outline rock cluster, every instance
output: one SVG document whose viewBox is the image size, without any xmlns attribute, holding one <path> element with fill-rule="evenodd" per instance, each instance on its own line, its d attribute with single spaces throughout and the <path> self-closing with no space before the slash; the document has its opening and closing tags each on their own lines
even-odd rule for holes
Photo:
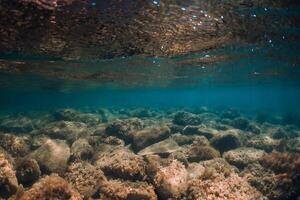
<svg viewBox="0 0 300 200">
<path fill-rule="evenodd" d="M 204 110 L 193 114 L 191 110 L 178 112 L 174 110 L 144 112 L 135 110 L 111 108 L 108 112 L 112 115 L 106 122 L 95 120 L 95 115 L 69 109 L 55 112 L 52 117 L 44 117 L 43 126 L 37 126 L 29 133 L 0 133 L 0 198 L 16 200 L 47 199 L 114 199 L 118 200 L 137 199 L 157 200 L 180 199 L 192 200 L 197 199 L 211 200 L 226 199 L 248 200 L 259 199 L 263 200 L 268 199 L 278 200 L 285 199 L 295 199 L 300 196 L 299 183 L 300 172 L 299 159 L 299 128 L 291 125 L 278 125 L 267 123 L 261 124 L 242 114 L 231 111 L 224 112 Z M 256 125 L 260 132 L 256 131 L 252 125 Z M 287 130 L 293 133 L 286 134 Z"/>
</svg>

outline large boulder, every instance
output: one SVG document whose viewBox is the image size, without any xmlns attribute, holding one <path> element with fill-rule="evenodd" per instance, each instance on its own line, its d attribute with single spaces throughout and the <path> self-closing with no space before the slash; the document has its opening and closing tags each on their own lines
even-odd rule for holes
<svg viewBox="0 0 300 200">
<path fill-rule="evenodd" d="M 170 139 L 167 139 L 149 146 L 142 150 L 138 152 L 138 155 L 148 155 L 155 154 L 163 156 L 166 156 L 170 154 L 179 150 L 181 150 L 181 148 L 173 139 L 169 138 Z"/>
<path fill-rule="evenodd" d="M 214 159 L 215 158 L 220 157 L 220 152 L 210 146 L 202 146 L 195 144 L 193 144 L 188 147 L 185 152 L 186 154 L 186 156 L 189 162 L 197 162 Z"/>
<path fill-rule="evenodd" d="M 18 161 L 16 165 L 16 174 L 19 182 L 23 184 L 24 185 L 29 185 L 33 183 L 39 179 L 41 175 L 41 173 L 40 168 L 36 160 L 24 158 L 19 160 Z"/>
<path fill-rule="evenodd" d="M 241 135 L 239 131 L 235 129 L 231 130 L 225 131 L 222 132 L 218 135 L 214 137 L 211 141 L 212 146 L 217 149 L 222 153 L 226 151 L 240 147 L 242 144 Z"/>
<path fill-rule="evenodd" d="M 30 118 L 26 117 L 17 117 L 13 118 L 5 118 L 0 121 L 0 131 L 15 133 L 26 133 L 32 131 L 34 128 L 34 124 L 32 120 Z"/>
<path fill-rule="evenodd" d="M 117 120 L 109 124 L 106 129 L 106 134 L 119 137 L 120 138 L 127 142 L 131 142 L 132 140 L 132 133 L 143 129 L 144 128 L 144 124 L 140 119 L 136 118 L 130 118 L 132 119 L 121 120 Z"/>
<path fill-rule="evenodd" d="M 72 160 L 80 159 L 83 160 L 88 160 L 88 159 L 92 158 L 94 151 L 93 147 L 90 145 L 87 139 L 80 138 L 73 143 L 71 147 L 71 156 Z"/>
<path fill-rule="evenodd" d="M 179 198 L 185 193 L 188 186 L 188 173 L 184 165 L 176 160 L 173 160 L 169 165 L 165 167 L 161 167 L 157 172 L 155 176 L 153 181 L 159 196 L 163 199 L 177 199 Z"/>
<path fill-rule="evenodd" d="M 23 200 L 52 199 L 59 199 L 78 200 L 82 200 L 82 199 L 79 193 L 72 188 L 67 181 L 55 174 L 50 175 L 52 176 L 47 176 L 41 179 L 30 188 L 29 190 L 21 192 L 17 196 L 19 200 Z"/>
<path fill-rule="evenodd" d="M 13 156 L 16 157 L 21 157 L 26 155 L 29 151 L 29 145 L 28 145 L 26 140 L 22 137 L 17 136 L 10 134 L 0 134 L 0 146 Z"/>
<path fill-rule="evenodd" d="M 192 113 L 186 112 L 177 112 L 174 117 L 173 122 L 175 124 L 184 126 L 189 125 L 200 125 L 202 122 L 202 118 L 198 115 Z"/>
<path fill-rule="evenodd" d="M 73 163 L 68 167 L 66 174 L 65 172 L 65 179 L 69 182 L 71 186 L 75 189 L 86 199 L 90 198 L 97 193 L 97 192 L 102 184 L 106 181 L 106 176 L 105 178 L 104 174 L 101 169 L 95 167 L 87 162 L 84 162 L 81 161 Z"/>
<path fill-rule="evenodd" d="M 57 121 L 59 122 L 54 122 L 47 125 L 42 129 L 40 131 L 41 134 L 44 134 L 48 136 L 53 139 L 62 139 L 67 140 L 72 143 L 76 140 L 81 137 L 85 137 L 92 134 L 92 133 L 89 129 L 86 124 L 80 122 L 62 121 Z"/>
<path fill-rule="evenodd" d="M 16 175 L 16 173 L 13 167 L 12 161 L 8 154 L 2 149 L 0 149 L 0 198 L 7 198 L 16 193 L 18 189 L 18 181 Z"/>
<path fill-rule="evenodd" d="M 252 148 L 247 148 L 243 147 L 241 148 L 240 148 L 228 151 L 223 154 L 223 156 L 226 160 L 226 161 L 235 166 L 239 168 L 243 168 L 252 163 L 257 163 L 262 160 L 263 157 L 266 153 L 262 150 L 260 150 Z"/>
<path fill-rule="evenodd" d="M 35 159 L 38 163 L 41 168 L 41 170 L 45 172 L 46 173 L 57 173 L 62 174 L 65 172 L 70 155 L 70 149 L 66 142 L 63 140 L 54 140 L 48 139 L 43 145 L 31 153 L 29 154 L 29 158 Z"/>
<path fill-rule="evenodd" d="M 148 183 L 139 181 L 135 182 L 128 181 L 114 180 L 110 180 L 104 183 L 103 183 L 100 189 L 100 196 L 104 199 L 128 200 L 157 200 L 157 196 L 154 190 L 153 186 L 149 185 Z"/>
<path fill-rule="evenodd" d="M 64 110 L 59 110 L 54 113 L 54 118 L 59 121 L 68 121 L 81 122 L 90 125 L 96 125 L 102 122 L 99 116 L 95 114 L 86 113 L 82 113 L 73 109 L 62 109 Z"/>
<path fill-rule="evenodd" d="M 133 153 L 132 151 L 127 148 L 118 146 L 109 147 L 111 146 L 107 145 L 106 149 L 103 149 L 99 150 L 99 151 L 95 157 L 95 165 L 100 168 L 104 172 L 106 176 L 116 178 L 120 178 L 130 180 L 141 180 L 144 178 L 145 174 L 145 163 L 142 157 Z"/>
<path fill-rule="evenodd" d="M 171 133 L 169 128 L 167 126 L 164 126 L 160 127 L 149 128 L 139 131 L 135 132 L 132 134 L 133 140 L 133 147 L 135 151 L 138 151 L 148 146 L 165 139 L 169 137 Z"/>
</svg>

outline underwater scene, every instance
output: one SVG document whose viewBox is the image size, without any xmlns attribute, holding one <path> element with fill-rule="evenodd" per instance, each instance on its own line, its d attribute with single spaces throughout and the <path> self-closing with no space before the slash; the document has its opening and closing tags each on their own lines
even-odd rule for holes
<svg viewBox="0 0 300 200">
<path fill-rule="evenodd" d="M 300 200 L 300 1 L 296 0 L 0 0 L 0 200 L 220 200 Z"/>
</svg>

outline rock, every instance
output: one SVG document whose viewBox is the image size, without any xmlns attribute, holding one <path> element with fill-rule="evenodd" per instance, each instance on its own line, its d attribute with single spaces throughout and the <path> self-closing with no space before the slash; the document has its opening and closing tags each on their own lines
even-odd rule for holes
<svg viewBox="0 0 300 200">
<path fill-rule="evenodd" d="M 77 140 L 72 144 L 71 149 L 71 159 L 74 160 L 79 159 L 83 160 L 87 160 L 91 158 L 92 158 L 94 151 L 93 147 L 90 145 L 86 139 L 85 139 L 82 138 Z"/>
<path fill-rule="evenodd" d="M 223 154 L 224 159 L 231 164 L 239 168 L 240 169 L 245 167 L 250 164 L 261 161 L 261 160 L 265 154 L 266 153 L 262 150 L 260 150 L 252 148 L 247 148 L 241 147 L 243 148 L 240 148 L 228 151 Z"/>
<path fill-rule="evenodd" d="M 18 161 L 16 165 L 16 173 L 18 181 L 23 184 L 26 185 L 32 184 L 40 178 L 41 174 L 40 168 L 36 160 L 32 159 L 26 159 L 26 158 Z"/>
<path fill-rule="evenodd" d="M 65 178 L 73 188 L 77 190 L 84 198 L 85 199 L 91 198 L 92 196 L 96 194 L 100 187 L 105 181 L 106 183 L 106 178 L 101 170 L 86 162 L 79 161 L 79 162 L 72 163 L 68 168 L 66 173 L 65 174 Z"/>
<path fill-rule="evenodd" d="M 14 169 L 13 170 L 13 166 L 8 154 L 2 149 L 0 149 L 0 198 L 6 198 L 6 199 L 16 193 L 19 186 L 18 185 L 18 181 L 16 177 L 16 173 Z"/>
<path fill-rule="evenodd" d="M 205 138 L 207 137 L 195 135 L 184 135 L 177 133 L 178 134 L 173 134 L 169 137 L 172 139 L 179 145 L 187 145 L 189 144 L 196 143 L 200 145 L 209 145 L 209 141 Z"/>
<path fill-rule="evenodd" d="M 200 125 L 202 122 L 202 118 L 200 116 L 187 112 L 179 112 L 175 114 L 173 121 L 174 124 L 185 126 L 188 125 Z"/>
<path fill-rule="evenodd" d="M 142 108 L 137 109 L 133 110 L 131 115 L 133 116 L 131 117 L 144 118 L 149 118 L 153 116 L 153 114 L 150 110 Z"/>
<path fill-rule="evenodd" d="M 213 138 L 211 141 L 212 146 L 217 149 L 221 152 L 221 154 L 226 151 L 240 147 L 242 144 L 240 136 L 239 131 L 235 130 L 230 130 L 222 132 L 220 135 L 219 135 Z"/>
<path fill-rule="evenodd" d="M 112 120 L 116 118 L 115 117 L 109 110 L 104 108 L 101 108 L 99 109 L 95 112 L 99 115 L 100 115 L 102 122 L 106 123 L 107 122 Z"/>
<path fill-rule="evenodd" d="M 246 131 L 249 131 L 255 134 L 260 134 L 261 132 L 261 128 L 257 125 L 253 123 L 250 123 L 247 128 Z"/>
<path fill-rule="evenodd" d="M 214 159 L 200 162 L 200 163 L 204 168 L 205 166 L 205 174 L 202 176 L 210 179 L 212 179 L 215 175 L 219 176 L 219 174 L 223 174 L 225 177 L 229 175 L 238 171 L 235 167 L 229 164 L 225 159 L 221 158 L 216 158 Z"/>
<path fill-rule="evenodd" d="M 31 143 L 31 149 L 34 150 L 40 147 L 41 146 L 50 139 L 47 135 L 40 134 L 42 135 L 37 135 L 33 136 Z"/>
<path fill-rule="evenodd" d="M 173 160 L 171 164 L 168 166 L 160 168 L 158 172 L 156 174 L 154 178 L 154 184 L 158 193 L 159 197 L 163 199 L 169 199 L 167 198 L 175 199 L 180 198 L 185 192 L 188 186 L 187 181 L 188 183 L 188 174 L 186 170 L 184 165 L 176 160 Z"/>
<path fill-rule="evenodd" d="M 218 175 L 213 178 L 205 179 L 192 179 L 189 183 L 188 195 L 188 199 L 199 199 L 210 200 L 208 199 L 217 200 L 231 199 L 238 200 L 262 200 L 264 199 L 263 195 L 254 188 L 250 186 L 247 182 L 236 174 L 233 173 L 226 177 L 221 174 Z"/>
<path fill-rule="evenodd" d="M 236 118 L 240 116 L 240 112 L 238 110 L 234 109 L 227 109 L 223 111 L 222 111 L 221 115 L 220 113 L 221 118 L 226 119 L 232 119 Z"/>
<path fill-rule="evenodd" d="M 199 127 L 197 134 L 201 136 L 204 136 L 209 140 L 214 137 L 220 132 L 212 128 L 208 128 L 202 127 L 200 129 Z"/>
<path fill-rule="evenodd" d="M 247 147 L 251 147 L 259 149 L 261 149 L 267 152 L 271 152 L 273 150 L 279 149 L 281 144 L 279 140 L 277 140 L 273 139 L 268 136 L 257 136 L 259 137 L 254 137 L 246 141 L 245 144 Z"/>
<path fill-rule="evenodd" d="M 98 155 L 96 155 L 95 162 L 96 166 L 103 170 L 106 176 L 117 178 L 120 178 L 128 180 L 142 180 L 145 175 L 145 163 L 142 157 L 139 156 L 135 154 L 127 148 L 123 147 L 114 146 L 112 147 L 106 146 L 105 148 L 99 151 Z"/>
<path fill-rule="evenodd" d="M 187 125 L 187 127 L 186 125 L 182 131 L 182 134 L 187 135 L 194 135 L 198 134 L 198 129 L 202 127 L 201 126 Z"/>
<path fill-rule="evenodd" d="M 29 151 L 29 146 L 23 138 L 10 134 L 0 134 L 0 146 L 3 148 L 13 156 L 16 157 L 21 157 L 26 155 Z"/>
<path fill-rule="evenodd" d="M 17 117 L 15 118 L 6 118 L 2 120 L 1 119 L 0 126 L 0 131 L 8 132 L 13 133 L 27 133 L 33 130 L 34 129 L 34 125 L 31 119 L 30 119 L 26 117 Z"/>
<path fill-rule="evenodd" d="M 296 137 L 300 136 L 300 131 L 296 128 L 288 126 L 286 127 L 282 127 L 281 126 L 274 128 L 272 130 L 272 128 L 268 130 L 270 136 L 274 139 L 289 139 L 298 138 Z"/>
<path fill-rule="evenodd" d="M 53 139 L 62 139 L 70 141 L 71 143 L 81 137 L 85 137 L 91 134 L 86 124 L 78 122 L 60 121 L 58 122 L 50 123 L 40 131 L 41 133 L 46 135 Z"/>
<path fill-rule="evenodd" d="M 172 134 L 181 133 L 183 133 L 183 130 L 185 126 L 178 125 L 171 123 L 173 124 L 170 124 L 168 125 L 170 129 Z"/>
<path fill-rule="evenodd" d="M 59 110 L 54 113 L 54 118 L 58 121 L 66 121 L 81 122 L 90 125 L 96 125 L 100 123 L 101 123 L 101 121 L 100 117 L 94 114 L 82 113 L 77 111 L 73 109 L 62 109 L 64 110 Z"/>
<path fill-rule="evenodd" d="M 181 149 L 180 147 L 174 140 L 170 139 L 167 139 L 149 146 L 142 150 L 138 152 L 138 155 L 142 155 L 157 154 L 162 156 L 169 155 L 169 154 L 177 151 Z"/>
<path fill-rule="evenodd" d="M 82 200 L 82 199 L 79 193 L 74 190 L 73 189 L 68 183 L 67 181 L 55 174 L 50 175 L 52 176 L 47 176 L 41 179 L 36 183 L 28 190 L 17 195 L 19 200 L 23 200 L 52 199 L 61 199 L 78 200 Z"/>
<path fill-rule="evenodd" d="M 179 145 L 184 145 L 193 143 L 194 139 L 194 137 L 192 136 L 183 135 L 179 133 L 175 133 L 177 134 L 173 134 L 169 137 L 173 140 Z"/>
<path fill-rule="evenodd" d="M 239 118 L 235 118 L 231 123 L 231 125 L 235 128 L 243 130 L 246 130 L 248 127 L 250 123 L 251 122 L 247 121 L 249 120 L 243 117 L 237 117 Z"/>
<path fill-rule="evenodd" d="M 176 151 L 172 153 L 168 156 L 169 161 L 170 160 L 176 160 L 184 164 L 186 168 L 189 164 L 189 163 L 187 159 L 187 157 L 184 152 L 178 151 Z"/>
<path fill-rule="evenodd" d="M 106 129 L 106 133 L 109 135 L 116 136 L 122 139 L 126 142 L 131 142 L 132 140 L 132 132 L 135 132 L 143 129 L 144 128 L 144 124 L 140 119 L 136 118 L 132 118 L 132 119 L 121 120 L 117 120 L 109 124 Z"/>
<path fill-rule="evenodd" d="M 220 157 L 220 153 L 216 150 L 213 148 L 209 146 L 191 145 L 190 146 L 186 151 L 187 158 L 189 162 L 197 162 L 214 159 L 215 158 Z"/>
<path fill-rule="evenodd" d="M 133 147 L 135 151 L 138 151 L 148 146 L 165 139 L 169 137 L 171 133 L 169 128 L 167 126 L 163 126 L 161 127 L 149 128 L 139 131 L 135 132 L 132 134 L 133 140 Z"/>
<path fill-rule="evenodd" d="M 263 167 L 258 163 L 252 163 L 247 166 L 240 174 L 243 178 L 247 180 L 249 184 L 250 184 L 263 194 L 267 199 L 277 200 L 286 199 L 291 199 L 290 197 L 294 195 L 295 192 L 292 181 L 287 180 L 287 178 L 283 176 L 279 176 L 275 174 L 270 170 Z"/>
<path fill-rule="evenodd" d="M 295 152 L 300 153 L 300 137 L 292 139 L 291 139 L 287 141 L 287 148 L 291 151 Z"/>
<path fill-rule="evenodd" d="M 152 186 L 145 182 L 139 182 L 141 181 L 133 182 L 127 181 L 113 180 L 109 180 L 102 185 L 100 189 L 100 193 L 101 199 L 107 199 L 126 200 L 130 200 L 128 199 L 135 200 L 157 200 L 157 196 L 155 193 L 153 186 Z"/>
<path fill-rule="evenodd" d="M 198 163 L 190 163 L 188 166 L 187 170 L 188 174 L 188 178 L 189 180 L 193 179 L 197 179 L 202 177 L 204 175 L 205 171 L 205 167 L 202 165 Z"/>
<path fill-rule="evenodd" d="M 70 149 L 69 147 L 64 140 L 54 140 L 48 139 L 43 145 L 31 153 L 29 154 L 29 158 L 35 159 L 38 163 L 41 168 L 41 170 L 45 172 L 46 173 L 57 173 L 62 174 L 66 170 L 68 159 L 69 161 L 70 153 Z"/>
</svg>

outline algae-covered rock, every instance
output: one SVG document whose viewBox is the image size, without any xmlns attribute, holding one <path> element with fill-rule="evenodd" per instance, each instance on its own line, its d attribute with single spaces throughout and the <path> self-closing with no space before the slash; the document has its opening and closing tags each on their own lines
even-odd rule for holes
<svg viewBox="0 0 300 200">
<path fill-rule="evenodd" d="M 59 121 L 68 121 L 81 122 L 90 125 L 95 125 L 101 123 L 101 121 L 100 117 L 94 114 L 86 113 L 82 113 L 73 109 L 62 109 L 64 110 L 59 110 L 54 113 L 54 118 Z"/>
<path fill-rule="evenodd" d="M 262 135 L 263 136 L 254 137 L 246 141 L 245 144 L 247 147 L 251 147 L 259 149 L 261 149 L 267 152 L 271 152 L 272 150 L 276 150 L 276 149 L 280 148 L 281 144 L 280 140 L 272 139 L 272 138 L 268 136 Z"/>
<path fill-rule="evenodd" d="M 86 199 L 91 197 L 95 194 L 96 194 L 100 186 L 106 181 L 106 176 L 105 178 L 104 174 L 101 169 L 97 168 L 90 164 L 86 162 L 79 161 L 79 162 L 72 163 L 68 168 L 66 173 L 64 174 L 65 178 L 73 188 L 77 190 L 80 194 L 84 196 Z"/>
<path fill-rule="evenodd" d="M 133 147 L 135 151 L 138 151 L 150 145 L 165 139 L 169 137 L 171 133 L 170 129 L 166 126 L 164 126 L 160 127 L 149 128 L 139 131 L 135 132 L 132 134 L 133 140 Z"/>
<path fill-rule="evenodd" d="M 170 139 L 167 139 L 149 146 L 142 150 L 138 152 L 138 155 L 143 155 L 156 154 L 164 156 L 165 155 L 169 155 L 169 154 L 177 151 L 181 149 L 181 148 L 174 140 Z"/>
<path fill-rule="evenodd" d="M 188 174 L 188 179 L 200 178 L 204 175 L 205 171 L 205 168 L 202 164 L 198 163 L 193 162 L 195 163 L 190 163 L 188 166 L 187 170 Z"/>
<path fill-rule="evenodd" d="M 17 117 L 15 118 L 6 118 L 1 120 L 0 123 L 0 131 L 8 132 L 13 133 L 26 133 L 32 131 L 34 128 L 34 124 L 30 118 L 26 117 Z"/>
<path fill-rule="evenodd" d="M 218 131 L 212 128 L 203 127 L 199 127 L 201 128 L 198 128 L 197 133 L 197 135 L 204 136 L 209 140 L 214 137 L 219 133 Z"/>
<path fill-rule="evenodd" d="M 174 124 L 185 126 L 188 125 L 200 125 L 202 122 L 202 118 L 198 115 L 192 113 L 186 112 L 179 112 L 175 114 L 173 121 Z"/>
<path fill-rule="evenodd" d="M 55 174 L 50 175 L 52 176 L 47 176 L 41 179 L 36 183 L 28 190 L 17 195 L 19 200 L 30 200 L 49 199 L 74 200 L 80 200 L 82 199 L 79 193 L 72 188 L 68 183 L 67 181 Z"/>
<path fill-rule="evenodd" d="M 26 142 L 24 138 L 10 134 L 0 134 L 0 146 L 3 148 L 13 156 L 17 156 L 21 157 L 26 155 L 29 151 L 29 146 Z"/>
<path fill-rule="evenodd" d="M 38 163 L 41 168 L 41 170 L 47 173 L 57 173 L 61 174 L 65 171 L 70 155 L 70 149 L 66 142 L 63 140 L 54 140 L 48 139 L 43 145 L 31 153 L 29 154 L 29 158 L 35 159 Z"/>
<path fill-rule="evenodd" d="M 94 151 L 93 147 L 88 143 L 87 139 L 80 138 L 73 143 L 71 147 L 71 158 L 74 160 L 79 159 L 83 160 L 87 160 L 91 158 L 92 158 Z"/>
<path fill-rule="evenodd" d="M 0 198 L 7 198 L 16 193 L 18 188 L 18 181 L 16 177 L 16 173 L 13 167 L 13 165 L 11 160 L 8 154 L 2 149 L 0 149 Z"/>
<path fill-rule="evenodd" d="M 180 198 L 185 192 L 188 186 L 187 181 L 188 183 L 188 173 L 184 165 L 176 160 L 173 160 L 171 164 L 165 167 L 160 168 L 156 174 L 154 178 L 154 184 L 158 193 L 159 197 L 163 199 L 167 199 L 169 198 L 173 199 Z"/>
<path fill-rule="evenodd" d="M 18 161 L 16 165 L 16 172 L 17 178 L 19 182 L 26 185 L 29 184 L 33 183 L 39 179 L 41 175 L 40 167 L 39 166 L 36 160 L 32 159 L 26 159 L 26 158 Z"/>
<path fill-rule="evenodd" d="M 142 180 L 145 175 L 145 163 L 142 157 L 133 153 L 132 151 L 127 148 L 123 147 L 116 146 L 116 147 L 109 148 L 105 150 L 101 150 L 96 156 L 95 161 L 96 166 L 103 170 L 106 176 L 108 176 L 130 180 Z"/>
<path fill-rule="evenodd" d="M 140 119 L 136 118 L 130 118 L 132 119 L 118 120 L 117 120 L 109 124 L 106 129 L 106 133 L 109 135 L 117 136 L 127 142 L 132 140 L 132 132 L 138 131 L 143 129 L 144 128 L 144 124 Z"/>
<path fill-rule="evenodd" d="M 239 118 L 234 118 L 236 119 L 232 120 L 231 125 L 235 128 L 243 130 L 246 130 L 248 127 L 250 123 L 249 120 L 243 117 L 237 117 Z"/>
<path fill-rule="evenodd" d="M 223 156 L 226 160 L 226 161 L 235 166 L 239 168 L 242 168 L 252 163 L 258 162 L 261 161 L 261 160 L 265 154 L 266 153 L 262 150 L 260 150 L 252 148 L 246 148 L 242 147 L 244 148 L 240 148 L 228 151 L 223 154 Z"/>
<path fill-rule="evenodd" d="M 188 195 L 188 199 L 219 200 L 225 200 L 223 199 L 234 200 L 261 200 L 265 199 L 261 193 L 247 183 L 244 179 L 240 177 L 236 174 L 233 173 L 226 177 L 221 174 L 213 178 L 207 179 L 193 179 L 189 182 Z"/>
<path fill-rule="evenodd" d="M 91 134 L 91 132 L 88 128 L 86 124 L 79 122 L 61 121 L 57 121 L 59 122 L 54 122 L 49 124 L 46 126 L 41 130 L 40 131 L 41 133 L 46 135 L 53 139 L 60 139 L 69 140 L 67 141 L 73 142 L 79 138 L 81 137 L 85 137 Z"/>
<path fill-rule="evenodd" d="M 49 136 L 42 134 L 38 134 L 40 135 L 34 135 L 31 140 L 31 146 L 30 146 L 32 150 L 34 150 L 38 148 L 44 144 L 46 142 L 47 142 L 48 139 L 50 139 Z"/>
<path fill-rule="evenodd" d="M 139 182 L 141 181 L 133 182 L 129 181 L 113 180 L 109 180 L 102 185 L 100 189 L 100 193 L 101 199 L 128 200 L 130 199 L 135 200 L 157 200 L 157 196 L 154 190 L 153 186 L 152 186 L 145 182 Z"/>
<path fill-rule="evenodd" d="M 212 146 L 217 149 L 222 153 L 226 151 L 240 147 L 242 144 L 239 131 L 235 130 L 231 130 L 225 131 L 220 134 L 212 139 L 211 142 Z"/>
<path fill-rule="evenodd" d="M 185 152 L 187 156 L 188 161 L 191 162 L 197 162 L 214 159 L 215 158 L 220 157 L 220 152 L 210 146 L 202 146 L 195 144 L 193 144 L 189 146 Z"/>
</svg>

